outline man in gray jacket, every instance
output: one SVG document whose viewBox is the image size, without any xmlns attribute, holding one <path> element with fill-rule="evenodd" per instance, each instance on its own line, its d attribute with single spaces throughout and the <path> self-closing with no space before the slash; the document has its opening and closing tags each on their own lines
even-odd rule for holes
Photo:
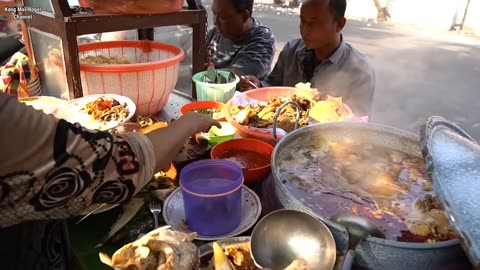
<svg viewBox="0 0 480 270">
<path fill-rule="evenodd" d="M 349 105 L 356 116 L 369 116 L 374 95 L 375 83 L 375 76 L 373 67 L 369 63 L 367 58 L 349 44 L 345 42 L 341 32 L 346 23 L 345 13 L 346 7 L 346 0 L 308 0 L 302 3 L 300 14 L 301 19 L 300 28 L 302 38 L 290 41 L 284 47 L 273 70 L 265 80 L 260 80 L 253 76 L 246 76 L 241 83 L 243 90 L 249 87 L 249 81 L 260 87 L 271 86 L 294 86 L 300 82 L 311 82 L 313 88 L 317 88 L 321 92 L 336 97 L 342 97 L 345 104 Z"/>
</svg>

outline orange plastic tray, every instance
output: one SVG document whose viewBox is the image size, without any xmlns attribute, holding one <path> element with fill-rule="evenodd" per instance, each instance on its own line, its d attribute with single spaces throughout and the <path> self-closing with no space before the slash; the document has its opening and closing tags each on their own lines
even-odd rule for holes
<svg viewBox="0 0 480 270">
<path fill-rule="evenodd" d="M 240 125 L 238 122 L 236 122 L 230 114 L 230 108 L 233 106 L 232 99 L 226 103 L 225 118 L 228 122 L 234 126 L 240 136 L 246 138 L 258 139 L 273 145 L 274 145 L 278 142 L 274 140 L 273 134 L 261 132 L 247 126 Z M 268 102 L 271 98 L 278 97 L 287 97 L 296 93 L 303 91 L 293 87 L 266 87 L 252 90 L 244 92 L 246 96 L 259 101 Z M 344 104 L 344 109 L 347 115 L 352 113 L 350 108 Z M 283 136 L 277 134 L 278 140 L 280 140 Z"/>
</svg>

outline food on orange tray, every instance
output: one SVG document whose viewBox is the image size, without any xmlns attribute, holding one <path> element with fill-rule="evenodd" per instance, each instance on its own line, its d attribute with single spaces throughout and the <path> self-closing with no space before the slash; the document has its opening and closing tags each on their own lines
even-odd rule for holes
<svg viewBox="0 0 480 270">
<path fill-rule="evenodd" d="M 242 125 L 246 125 L 250 127 L 261 128 L 271 128 L 273 125 L 273 119 L 276 111 L 282 104 L 288 101 L 295 101 L 301 106 L 301 113 L 299 123 L 300 128 L 308 124 L 308 113 L 315 101 L 307 98 L 295 95 L 284 98 L 276 97 L 269 100 L 268 104 L 264 105 L 260 103 L 257 103 L 252 106 L 248 105 L 244 107 L 235 105 L 230 108 L 230 113 L 236 122 Z M 278 127 L 288 132 L 293 131 L 296 119 L 296 108 L 290 104 L 283 109 L 278 118 Z"/>
<path fill-rule="evenodd" d="M 311 140 L 311 145 L 292 150 L 289 155 L 283 158 L 279 165 L 281 181 L 285 181 L 287 187 L 294 190 L 301 196 L 303 194 L 309 198 L 302 202 L 308 207 L 319 209 L 319 214 L 328 218 L 342 211 L 347 211 L 372 219 L 385 233 L 387 239 L 409 242 L 435 242 L 449 240 L 457 237 L 449 225 L 441 204 L 432 187 L 432 181 L 425 167 L 423 159 L 395 150 L 383 146 L 357 142 L 350 140 L 331 141 L 318 137 Z"/>
<path fill-rule="evenodd" d="M 115 252 L 112 258 L 103 253 L 99 254 L 100 260 L 105 264 L 117 270 L 144 270 L 157 269 L 172 270 L 183 269 L 187 270 L 196 269 L 198 264 L 198 248 L 191 242 L 196 234 L 187 234 L 169 229 L 170 226 L 165 226 L 157 229 L 151 232 L 137 240 L 124 246 Z"/>
<path fill-rule="evenodd" d="M 89 115 L 93 117 L 93 119 L 101 122 L 116 121 L 122 122 L 128 116 L 129 112 L 125 104 L 121 104 L 116 100 L 112 98 L 104 98 L 100 97 L 93 101 L 89 102 L 85 105 L 85 110 Z"/>
<path fill-rule="evenodd" d="M 320 94 L 316 89 L 310 89 L 310 83 L 306 84 L 297 84 L 298 91 L 293 95 L 286 97 L 272 97 L 266 104 L 261 102 L 246 106 L 234 105 L 230 108 L 229 113 L 237 123 L 251 127 L 258 128 L 272 128 L 274 115 L 281 105 L 288 101 L 294 101 L 300 106 L 301 110 L 300 114 L 299 127 L 308 125 L 311 120 L 322 122 L 341 121 L 350 113 L 343 109 L 342 98 L 335 98 Z M 291 132 L 294 128 L 296 119 L 296 107 L 290 104 L 283 109 L 278 118 L 277 126 L 287 132 Z"/>
<path fill-rule="evenodd" d="M 91 56 L 87 56 L 80 59 L 80 63 L 83 64 L 131 64 L 131 62 L 126 59 L 122 57 L 114 56 L 109 57 L 101 55 L 93 56 L 89 55 Z"/>
</svg>

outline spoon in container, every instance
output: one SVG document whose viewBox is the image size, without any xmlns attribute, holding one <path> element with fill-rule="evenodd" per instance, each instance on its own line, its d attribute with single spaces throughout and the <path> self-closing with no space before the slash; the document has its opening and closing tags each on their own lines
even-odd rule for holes
<svg viewBox="0 0 480 270">
<path fill-rule="evenodd" d="M 359 243 L 363 240 L 369 236 L 372 236 L 380 238 L 385 238 L 383 231 L 375 224 L 369 220 L 363 217 L 351 214 L 341 213 L 331 218 L 331 221 L 340 225 L 344 226 L 348 233 L 349 239 L 348 250 L 343 260 L 341 270 L 351 270 L 356 254 L 355 250 Z"/>
</svg>

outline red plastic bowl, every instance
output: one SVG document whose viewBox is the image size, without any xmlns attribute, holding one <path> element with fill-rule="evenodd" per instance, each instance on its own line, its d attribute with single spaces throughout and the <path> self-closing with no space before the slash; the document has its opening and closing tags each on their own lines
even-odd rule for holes
<svg viewBox="0 0 480 270">
<path fill-rule="evenodd" d="M 259 140 L 243 138 L 239 138 L 220 143 L 213 147 L 211 151 L 211 159 L 217 159 L 225 153 L 232 150 L 249 150 L 263 155 L 269 158 L 270 161 L 274 149 L 273 146 L 265 142 Z M 262 167 L 254 168 L 242 168 L 244 179 L 244 185 L 253 185 L 262 181 L 270 173 L 271 169 L 271 165 L 270 163 L 267 165 Z"/>
<path fill-rule="evenodd" d="M 185 105 L 180 108 L 180 111 L 181 115 L 188 113 L 186 112 L 194 111 L 202 109 L 214 109 L 222 111 L 225 116 L 225 104 L 220 102 L 212 101 L 195 101 L 197 102 L 192 102 Z M 225 121 L 225 117 L 220 117 L 222 118 L 215 119 L 218 121 Z"/>
</svg>

